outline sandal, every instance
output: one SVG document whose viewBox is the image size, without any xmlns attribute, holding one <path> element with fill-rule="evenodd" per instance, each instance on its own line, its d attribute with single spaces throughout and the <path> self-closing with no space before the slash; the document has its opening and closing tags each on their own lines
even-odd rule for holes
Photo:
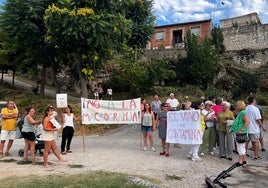
<svg viewBox="0 0 268 188">
<path fill-rule="evenodd" d="M 160 152 L 160 155 L 165 155 L 165 150 L 164 152 Z"/>
<path fill-rule="evenodd" d="M 72 151 L 71 150 L 67 150 L 67 153 L 72 153 Z"/>
<path fill-rule="evenodd" d="M 68 152 L 64 151 L 60 153 L 63 155 L 66 155 L 67 153 Z"/>
</svg>

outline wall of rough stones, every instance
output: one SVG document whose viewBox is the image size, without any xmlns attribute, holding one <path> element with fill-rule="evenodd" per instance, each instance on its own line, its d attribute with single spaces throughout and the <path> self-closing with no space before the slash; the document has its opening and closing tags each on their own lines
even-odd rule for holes
<svg viewBox="0 0 268 188">
<path fill-rule="evenodd" d="M 238 26 L 236 27 L 222 28 L 222 30 L 224 38 L 224 44 L 226 48 L 226 51 L 240 50 L 247 49 L 263 49 L 268 48 L 268 24 L 263 25 L 261 24 L 249 24 L 251 25 Z"/>
</svg>

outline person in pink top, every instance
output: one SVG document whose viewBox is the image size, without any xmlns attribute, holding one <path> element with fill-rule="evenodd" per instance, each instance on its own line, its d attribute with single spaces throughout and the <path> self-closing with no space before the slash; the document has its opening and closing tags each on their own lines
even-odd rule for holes
<svg viewBox="0 0 268 188">
<path fill-rule="evenodd" d="M 223 99 L 220 98 L 216 99 L 215 104 L 215 105 L 212 106 L 212 108 L 215 113 L 215 115 L 217 119 L 218 120 L 218 115 L 220 111 L 222 111 L 223 108 L 222 107 L 221 102 L 222 104 L 222 100 Z M 214 125 L 216 137 L 214 146 L 217 147 L 215 146 L 219 146 L 219 134 L 218 132 L 219 124 L 217 120 L 216 122 L 215 120 L 215 127 Z"/>
</svg>

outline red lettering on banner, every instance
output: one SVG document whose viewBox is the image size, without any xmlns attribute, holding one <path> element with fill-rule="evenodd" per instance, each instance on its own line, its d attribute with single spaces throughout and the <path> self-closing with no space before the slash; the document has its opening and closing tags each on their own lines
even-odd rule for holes
<svg viewBox="0 0 268 188">
<path fill-rule="evenodd" d="M 113 121 L 118 121 L 117 117 L 117 113 L 114 113 L 113 116 Z"/>
<path fill-rule="evenodd" d="M 88 113 L 83 113 L 82 116 L 82 120 L 83 122 L 85 118 L 86 120 L 86 117 L 89 121 L 90 119 L 90 117 Z"/>
<path fill-rule="evenodd" d="M 87 103 L 87 107 L 88 109 L 90 105 L 91 107 L 92 108 L 100 108 L 100 104 L 98 100 L 88 99 Z"/>
<path fill-rule="evenodd" d="M 109 115 L 106 113 L 104 113 L 104 117 L 103 117 L 105 121 L 108 121 L 109 119 Z"/>
<path fill-rule="evenodd" d="M 123 116 L 122 121 L 128 121 L 128 112 L 123 112 L 122 114 Z"/>
<path fill-rule="evenodd" d="M 136 109 L 136 103 L 134 99 L 133 98 L 130 102 L 130 109 Z"/>
<path fill-rule="evenodd" d="M 138 117 L 137 113 L 134 112 L 132 117 L 132 121 L 138 121 Z"/>
</svg>

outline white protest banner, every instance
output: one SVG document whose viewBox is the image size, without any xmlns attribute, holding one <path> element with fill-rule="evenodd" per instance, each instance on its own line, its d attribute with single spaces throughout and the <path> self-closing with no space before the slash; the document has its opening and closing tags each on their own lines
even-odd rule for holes
<svg viewBox="0 0 268 188">
<path fill-rule="evenodd" d="M 141 110 L 140 98 L 133 99 L 127 100 L 114 101 L 112 100 L 97 100 L 93 99 L 81 98 L 82 118 L 82 124 L 140 124 Z"/>
<path fill-rule="evenodd" d="M 68 103 L 67 102 L 67 94 L 56 94 L 56 102 L 57 108 L 66 108 Z"/>
<path fill-rule="evenodd" d="M 201 130 L 200 115 L 200 110 L 185 110 L 183 111 L 169 111 L 167 114 L 167 133 L 166 142 L 169 143 L 173 143 L 188 144 L 193 145 L 202 143 L 202 136 L 203 134 Z"/>
</svg>

